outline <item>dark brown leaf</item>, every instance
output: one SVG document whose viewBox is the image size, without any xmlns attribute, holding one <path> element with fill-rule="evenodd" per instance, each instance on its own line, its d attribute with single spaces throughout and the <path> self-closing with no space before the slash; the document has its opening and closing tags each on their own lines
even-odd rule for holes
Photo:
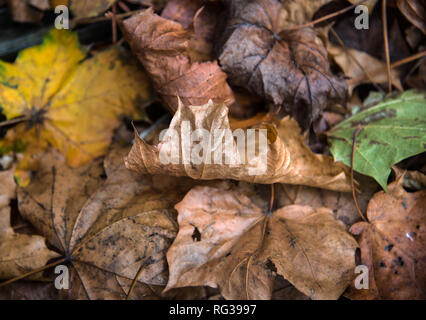
<svg viewBox="0 0 426 320">
<path fill-rule="evenodd" d="M 223 45 L 219 51 L 219 61 L 222 68 L 228 74 L 230 83 L 239 86 L 244 87 L 283 108 L 284 111 L 292 113 L 303 129 L 308 128 L 312 122 L 327 105 L 332 102 L 343 102 L 346 97 L 346 85 L 343 79 L 332 74 L 329 65 L 326 51 L 313 29 L 308 28 L 292 31 L 282 31 L 280 27 L 280 13 L 282 6 L 278 0 L 230 0 L 226 2 L 228 6 L 228 19 L 222 40 Z"/>
</svg>

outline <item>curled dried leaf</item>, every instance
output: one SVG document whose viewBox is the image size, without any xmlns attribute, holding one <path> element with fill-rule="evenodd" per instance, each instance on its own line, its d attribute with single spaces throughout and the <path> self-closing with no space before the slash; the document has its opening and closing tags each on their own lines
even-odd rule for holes
<svg viewBox="0 0 426 320">
<path fill-rule="evenodd" d="M 217 104 L 211 101 L 205 106 L 186 106 L 181 103 L 160 143 L 154 146 L 146 143 L 136 133 L 135 143 L 126 159 L 126 167 L 143 174 L 166 174 L 176 176 L 188 176 L 194 179 L 208 180 L 217 179 L 232 179 L 256 183 L 269 184 L 277 182 L 295 184 L 300 184 L 333 190 L 349 191 L 350 187 L 347 169 L 338 163 L 334 163 L 330 157 L 312 153 L 304 143 L 304 139 L 295 120 L 287 118 L 258 126 L 253 129 L 238 129 L 232 132 L 228 117 L 228 108 L 223 104 Z"/>
</svg>

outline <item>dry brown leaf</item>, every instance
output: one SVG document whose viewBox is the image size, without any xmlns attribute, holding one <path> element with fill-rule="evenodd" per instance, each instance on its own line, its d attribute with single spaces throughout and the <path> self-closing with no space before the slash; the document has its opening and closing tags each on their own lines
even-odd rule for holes
<svg viewBox="0 0 426 320">
<path fill-rule="evenodd" d="M 11 12 L 13 20 L 17 22 L 29 23 L 33 23 L 41 21 L 44 15 L 43 10 L 48 10 L 50 7 L 49 0 L 6 0 Z"/>
<path fill-rule="evenodd" d="M 14 169 L 7 171 L 0 171 L 0 279 L 8 279 L 13 278 L 42 267 L 47 263 L 47 261 L 58 256 L 57 254 L 46 247 L 45 239 L 42 236 L 21 234 L 16 233 L 10 224 L 10 218 L 11 210 L 9 204 L 10 200 L 15 197 L 16 191 L 16 186 L 13 175 Z M 40 277 L 40 273 L 31 277 L 31 279 L 36 279 Z"/>
<path fill-rule="evenodd" d="M 209 99 L 219 102 L 224 102 L 229 106 L 234 103 L 234 97 L 231 89 L 226 82 L 226 75 L 219 67 L 216 61 L 205 62 L 201 63 L 191 61 L 189 45 L 192 34 L 190 30 L 185 30 L 181 24 L 158 16 L 150 8 L 122 23 L 123 32 L 130 45 L 150 76 L 158 93 L 169 110 L 175 112 L 178 106 L 178 96 L 184 103 L 192 105 L 201 105 L 207 103 Z"/>
<path fill-rule="evenodd" d="M 18 196 L 21 214 L 32 223 L 69 262 L 78 276 L 76 283 L 76 297 L 94 299 L 120 299 L 126 295 L 116 277 L 122 277 L 132 280 L 142 266 L 143 270 L 138 279 L 141 282 L 153 285 L 164 285 L 167 280 L 167 265 L 165 259 L 165 251 L 175 236 L 177 228 L 172 207 L 180 198 L 177 193 L 170 190 L 166 194 L 153 189 L 148 177 L 143 179 L 125 169 L 123 162 L 119 163 L 115 154 L 121 154 L 116 150 L 112 150 L 113 157 L 106 160 L 107 179 L 104 183 L 101 178 L 104 174 L 100 161 L 77 169 L 71 169 L 65 165 L 63 157 L 53 151 L 45 157 L 33 183 L 24 189 L 20 189 Z"/>
<path fill-rule="evenodd" d="M 344 79 L 331 73 L 326 50 L 313 28 L 306 28 L 290 31 L 286 31 L 280 28 L 280 13 L 283 5 L 277 0 L 228 0 L 228 20 L 221 40 L 223 44 L 219 50 L 218 59 L 222 68 L 228 75 L 230 83 L 245 88 L 282 108 L 285 112 L 293 114 L 303 129 L 307 129 L 325 107 L 334 102 L 343 102 L 346 97 L 346 84 Z"/>
<path fill-rule="evenodd" d="M 282 196 L 277 199 L 277 204 L 280 206 L 295 204 L 302 205 L 308 205 L 315 209 L 322 207 L 326 207 L 332 210 L 338 219 L 342 221 L 347 227 L 349 227 L 361 219 L 356 209 L 351 193 L 345 193 L 336 191 L 324 190 L 303 186 L 295 186 L 283 184 L 281 185 L 276 185 L 277 190 L 282 191 Z M 378 189 L 378 184 L 374 182 L 371 178 L 359 175 L 356 177 L 360 184 L 362 190 L 357 195 L 357 202 L 362 212 L 366 211 L 367 205 L 372 196 Z"/>
<path fill-rule="evenodd" d="M 70 7 L 71 11 L 76 18 L 84 18 L 97 16 L 106 11 L 116 0 L 71 0 L 71 5 Z"/>
<path fill-rule="evenodd" d="M 385 63 L 364 52 L 353 49 L 341 47 L 328 42 L 327 47 L 328 52 L 344 72 L 346 76 L 351 78 L 347 80 L 349 93 L 351 95 L 354 88 L 361 84 L 369 83 L 386 84 L 387 82 L 387 71 Z M 391 79 L 392 83 L 398 90 L 403 91 L 398 70 L 394 69 L 391 72 Z"/>
<path fill-rule="evenodd" d="M 352 226 L 350 230 L 354 235 L 360 235 L 359 242 L 361 253 L 361 263 L 369 267 L 369 289 L 357 290 L 353 288 L 348 296 L 353 299 L 426 299 L 426 239 L 425 235 L 426 207 L 426 189 L 412 194 L 407 192 L 402 188 L 402 175 L 397 180 L 389 185 L 389 193 L 382 191 L 375 194 L 368 204 L 367 215 L 369 222 L 360 222 Z"/>
<path fill-rule="evenodd" d="M 228 116 L 228 108 L 223 104 L 216 104 L 211 101 L 205 106 L 185 106 L 181 103 L 172 120 L 164 140 L 155 146 L 149 145 L 136 134 L 135 143 L 125 161 L 127 168 L 143 174 L 165 174 L 175 176 L 188 176 L 194 179 L 206 180 L 219 179 L 232 179 L 256 183 L 269 184 L 279 182 L 284 183 L 308 185 L 332 190 L 349 191 L 350 187 L 347 169 L 338 163 L 334 163 L 331 158 L 323 155 L 313 154 L 305 144 L 296 121 L 288 117 L 276 122 L 276 127 L 271 124 L 266 124 L 266 130 L 262 132 L 258 131 L 259 136 L 264 136 L 265 131 L 269 131 L 266 141 L 267 145 L 263 151 L 248 140 L 244 150 L 238 150 L 237 142 L 224 136 L 231 134 Z M 209 137 L 205 137 L 205 142 L 219 140 L 223 146 L 221 150 L 216 146 L 206 146 L 201 159 L 194 156 L 194 150 L 198 150 L 200 143 L 193 141 L 189 141 L 182 128 L 189 123 L 192 132 L 203 129 L 209 131 Z M 255 149 L 258 153 L 250 159 L 238 162 L 248 149 Z M 219 139 L 214 137 L 215 130 L 223 130 Z M 165 162 L 161 155 L 169 156 L 170 163 Z M 221 165 L 213 159 L 222 158 Z M 190 160 L 187 150 L 193 154 Z M 242 131 L 246 137 L 248 131 Z M 226 163 L 226 157 L 232 160 Z M 184 164 L 184 157 L 188 163 Z"/>
<path fill-rule="evenodd" d="M 355 260 L 356 241 L 346 232 L 343 224 L 334 218 L 331 210 L 324 208 L 315 210 L 308 206 L 293 205 L 284 207 L 272 212 L 260 208 L 247 196 L 238 189 L 224 190 L 225 189 L 198 186 L 192 189 L 176 207 L 178 211 L 179 233 L 167 253 L 170 275 L 166 290 L 177 287 L 200 285 L 219 287 L 222 295 L 227 299 L 270 299 L 273 287 L 274 276 L 267 266 L 268 262 L 274 264 L 276 272 L 288 280 L 299 290 L 313 299 L 337 299 L 349 284 L 352 279 Z"/>
<path fill-rule="evenodd" d="M 418 28 L 426 35 L 426 7 L 424 1 L 420 0 L 397 0 L 397 5 L 399 9 L 406 18 L 414 25 Z"/>
<path fill-rule="evenodd" d="M 222 6 L 217 3 L 204 3 L 200 0 L 170 0 L 162 12 L 161 17 L 178 22 L 186 29 L 192 29 L 191 37 L 189 45 L 190 49 L 189 54 L 192 61 L 202 62 L 211 60 L 213 44 L 215 41 L 215 32 L 220 20 L 220 16 L 222 15 Z"/>
<path fill-rule="evenodd" d="M 288 28 L 297 25 L 301 25 L 312 20 L 312 18 L 318 9 L 319 9 L 324 5 L 332 1 L 333 0 L 281 0 L 282 6 L 281 15 L 279 20 L 281 28 Z"/>
</svg>

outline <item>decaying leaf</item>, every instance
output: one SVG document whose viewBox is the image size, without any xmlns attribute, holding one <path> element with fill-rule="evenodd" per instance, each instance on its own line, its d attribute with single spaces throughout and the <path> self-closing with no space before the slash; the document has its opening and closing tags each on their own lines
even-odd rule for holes
<svg viewBox="0 0 426 320">
<path fill-rule="evenodd" d="M 71 0 L 71 5 L 70 7 L 71 11 L 76 18 L 84 18 L 97 16 L 106 11 L 116 0 Z"/>
<path fill-rule="evenodd" d="M 227 299 L 270 299 L 274 277 L 267 264 L 272 262 L 278 273 L 288 280 L 299 290 L 313 299 L 337 299 L 352 280 L 355 261 L 356 242 L 345 230 L 344 225 L 333 217 L 331 210 L 324 208 L 314 210 L 310 206 L 290 205 L 271 212 L 260 207 L 238 189 L 227 190 L 207 187 L 194 187 L 176 207 L 178 211 L 179 232 L 167 254 L 170 273 L 167 289 L 178 287 L 196 285 L 206 285 L 220 288 L 221 294 Z"/>
<path fill-rule="evenodd" d="M 282 9 L 280 13 L 280 17 L 279 21 L 280 25 L 280 28 L 288 28 L 297 25 L 301 25 L 312 20 L 312 18 L 317 10 L 333 0 L 280 0 L 282 4 Z"/>
<path fill-rule="evenodd" d="M 426 299 L 426 240 L 425 236 L 426 206 L 426 189 L 412 194 L 407 192 L 402 188 L 402 176 L 395 181 L 389 185 L 389 194 L 382 191 L 378 192 L 370 201 L 368 206 L 367 215 L 369 222 L 359 222 L 351 227 L 351 232 L 359 236 L 359 242 L 361 253 L 361 263 L 369 267 L 369 289 L 351 290 L 350 297 L 354 299 Z"/>
<path fill-rule="evenodd" d="M 122 162 L 116 167 L 116 161 L 106 161 L 106 171 L 107 179 L 102 183 L 103 170 L 100 161 L 75 169 L 67 167 L 59 153 L 51 152 L 44 157 L 41 167 L 32 183 L 26 189 L 20 189 L 18 193 L 19 207 L 22 216 L 29 220 L 68 261 L 77 275 L 77 297 L 93 299 L 123 299 L 126 293 L 120 283 L 120 277 L 133 280 L 139 269 L 143 268 L 138 281 L 152 285 L 164 285 L 167 280 L 167 265 L 165 259 L 165 251 L 175 237 L 177 228 L 172 207 L 180 198 L 177 193 L 170 190 L 165 193 L 154 190 L 148 178 L 144 179 L 128 171 Z"/>
<path fill-rule="evenodd" d="M 235 141 L 231 131 L 228 115 L 228 108 L 223 104 L 216 104 L 211 101 L 205 106 L 184 106 L 181 102 L 161 143 L 155 146 L 149 145 L 136 134 L 134 146 L 126 159 L 126 168 L 145 174 L 166 174 L 174 176 L 188 176 L 194 179 L 208 180 L 217 179 L 232 179 L 256 183 L 269 184 L 279 182 L 284 183 L 308 185 L 332 190 L 349 191 L 350 187 L 347 171 L 342 165 L 333 162 L 331 158 L 323 155 L 313 154 L 305 144 L 296 121 L 288 117 L 275 121 L 275 125 L 267 124 L 263 127 L 263 131 L 253 129 L 252 133 L 257 134 L 259 139 L 250 139 L 250 133 L 241 129 L 233 133 L 240 135 L 245 142 Z M 194 133 L 202 131 L 209 135 L 195 138 Z M 249 150 L 256 152 L 250 157 Z"/>
<path fill-rule="evenodd" d="M 212 59 L 212 51 L 215 38 L 215 32 L 220 20 L 220 16 L 222 15 L 222 8 L 221 4 L 209 2 L 205 3 L 201 0 L 170 0 L 162 12 L 161 17 L 178 22 L 185 28 L 189 28 L 193 30 L 189 44 L 189 53 L 191 61 L 204 62 Z"/>
<path fill-rule="evenodd" d="M 189 44 L 191 37 L 191 32 L 187 30 L 179 23 L 159 17 L 150 8 L 122 23 L 122 29 L 133 50 L 149 74 L 157 91 L 168 108 L 174 113 L 177 109 L 179 96 L 185 104 L 194 105 L 201 105 L 207 103 L 209 99 L 219 102 L 224 102 L 229 106 L 234 103 L 234 97 L 231 89 L 226 82 L 226 75 L 219 67 L 216 61 L 198 63 L 190 60 Z"/>
<path fill-rule="evenodd" d="M 282 6 L 278 0 L 230 0 L 226 2 L 228 6 L 228 20 L 222 39 L 223 45 L 219 51 L 219 62 L 223 70 L 228 74 L 229 80 L 234 85 L 243 87 L 283 108 L 284 111 L 292 113 L 303 129 L 307 129 L 311 123 L 328 104 L 334 102 L 344 102 L 346 95 L 346 84 L 344 79 L 331 73 L 325 48 L 312 28 L 305 28 L 297 30 L 281 32 L 280 23 L 280 13 Z"/>
<path fill-rule="evenodd" d="M 386 65 L 385 63 L 364 52 L 349 48 L 344 48 L 334 45 L 330 41 L 327 45 L 327 50 L 349 79 L 347 80 L 349 93 L 351 95 L 354 88 L 361 84 L 370 83 L 384 84 L 388 82 Z M 391 72 L 391 82 L 398 90 L 403 91 L 398 70 L 394 69 Z"/>
<path fill-rule="evenodd" d="M 369 14 L 371 14 L 372 13 L 375 6 L 378 0 L 367 0 L 360 5 L 362 5 L 366 6 L 368 9 Z M 361 2 L 358 0 L 349 0 L 350 3 L 358 5 Z"/>
<path fill-rule="evenodd" d="M 322 207 L 326 207 L 332 210 L 336 217 L 344 223 L 348 227 L 361 219 L 359 214 L 357 211 L 351 194 L 336 191 L 324 190 L 303 186 L 296 186 L 283 184 L 274 186 L 277 189 L 281 188 L 285 196 L 278 199 L 277 205 L 282 206 L 294 204 L 303 205 L 308 205 L 315 209 Z M 357 195 L 357 202 L 362 212 L 365 212 L 368 202 L 374 193 L 378 190 L 378 185 L 370 178 L 361 175 L 356 179 L 360 182 L 361 190 Z"/>
<path fill-rule="evenodd" d="M 7 0 L 7 3 L 11 12 L 13 20 L 17 22 L 29 23 L 33 23 L 41 21 L 44 15 L 43 11 L 50 8 L 49 0 Z"/>
<path fill-rule="evenodd" d="M 372 177 L 381 185 L 383 189 L 387 190 L 387 182 L 391 166 L 406 158 L 426 151 L 426 128 L 424 122 L 426 115 L 426 99 L 424 93 L 411 90 L 389 98 L 378 104 L 352 116 L 340 123 L 331 130 L 328 135 L 332 153 L 336 161 L 341 161 L 350 167 L 354 134 L 357 129 L 362 129 L 357 136 L 354 155 L 354 170 Z"/>
<path fill-rule="evenodd" d="M 19 276 L 35 269 L 43 267 L 49 260 L 58 256 L 56 253 L 48 249 L 43 237 L 36 235 L 16 234 L 10 223 L 10 208 L 9 204 L 10 200 L 16 196 L 16 186 L 13 175 L 13 170 L 8 171 L 0 171 L 0 279 L 7 279 Z M 34 275 L 31 279 L 37 279 L 41 275 Z"/>
<path fill-rule="evenodd" d="M 24 158 L 19 162 L 17 175 L 21 178 L 20 183 L 28 182 L 28 178 L 21 170 L 36 169 L 41 152 L 45 150 L 49 144 L 60 150 L 66 157 L 69 165 L 74 167 L 81 165 L 106 152 L 114 130 L 120 123 L 119 115 L 137 116 L 140 103 L 150 98 L 149 83 L 143 72 L 137 68 L 136 62 L 115 47 L 96 54 L 91 58 L 82 61 L 85 57 L 85 51 L 79 46 L 76 34 L 67 31 L 54 29 L 46 35 L 43 44 L 22 51 L 14 64 L 0 61 L 0 107 L 7 119 L 21 118 L 27 120 L 8 130 L 6 137 L 0 143 L 0 148 L 16 149 L 23 144 L 25 149 Z"/>
<path fill-rule="evenodd" d="M 418 28 L 426 35 L 426 8 L 424 2 L 417 0 L 397 0 L 396 3 L 399 9 L 406 18 L 414 25 Z"/>
</svg>

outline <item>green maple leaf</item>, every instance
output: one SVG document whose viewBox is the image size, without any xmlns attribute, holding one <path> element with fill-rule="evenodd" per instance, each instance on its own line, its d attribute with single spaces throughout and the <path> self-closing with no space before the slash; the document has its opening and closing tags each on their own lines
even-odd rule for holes
<svg viewBox="0 0 426 320">
<path fill-rule="evenodd" d="M 351 163 L 352 148 L 355 131 L 360 128 L 356 141 L 354 155 L 354 162 L 353 167 L 355 171 L 373 177 L 387 192 L 387 180 L 391 170 L 391 166 L 409 157 L 426 151 L 426 93 L 410 90 L 393 97 L 388 98 L 374 106 L 367 109 L 341 122 L 328 133 L 328 138 L 335 161 L 341 161 L 350 167 Z"/>
</svg>

